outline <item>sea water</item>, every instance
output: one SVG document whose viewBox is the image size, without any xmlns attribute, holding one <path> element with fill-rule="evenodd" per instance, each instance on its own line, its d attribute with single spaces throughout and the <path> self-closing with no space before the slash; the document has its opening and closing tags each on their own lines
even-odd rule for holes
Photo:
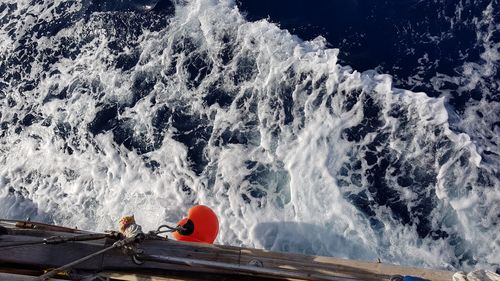
<svg viewBox="0 0 500 281">
<path fill-rule="evenodd" d="M 0 217 L 34 220 L 93 230 L 115 229 L 120 216 L 132 214 L 146 230 L 164 223 L 175 224 L 194 203 L 212 207 L 220 218 L 220 232 L 216 243 L 292 252 L 455 270 L 496 269 L 500 261 L 500 160 L 499 1 L 387 1 L 383 3 L 354 1 L 329 3 L 331 9 L 322 9 L 320 0 L 294 8 L 304 12 L 298 18 L 275 3 L 260 7 L 251 1 L 209 0 L 172 1 L 1 0 L 0 13 Z"/>
</svg>

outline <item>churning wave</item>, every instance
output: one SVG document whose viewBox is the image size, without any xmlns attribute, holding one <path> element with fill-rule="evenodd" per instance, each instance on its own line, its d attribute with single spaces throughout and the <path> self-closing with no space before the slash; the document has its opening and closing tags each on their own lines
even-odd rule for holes
<svg viewBox="0 0 500 281">
<path fill-rule="evenodd" d="M 218 243 L 331 256 L 451 269 L 495 268 L 499 265 L 500 237 L 500 131 L 498 9 L 495 0 L 469 22 L 475 26 L 479 60 L 466 62 L 453 73 L 428 73 L 424 65 L 406 79 L 374 70 L 357 71 L 339 59 L 339 49 L 330 48 L 322 36 L 305 41 L 267 20 L 248 21 L 233 0 L 152 1 L 70 1 L 4 0 L 0 5 L 0 216 L 10 218 L 26 218 L 97 230 L 113 228 L 121 215 L 133 213 L 147 230 L 165 221 L 176 222 L 194 202 L 214 207 L 222 222 Z M 464 95 L 470 97 L 457 108 L 452 101 Z M 430 93 L 418 92 L 418 87 L 428 88 Z M 461 17 L 446 18 L 453 23 Z"/>
</svg>

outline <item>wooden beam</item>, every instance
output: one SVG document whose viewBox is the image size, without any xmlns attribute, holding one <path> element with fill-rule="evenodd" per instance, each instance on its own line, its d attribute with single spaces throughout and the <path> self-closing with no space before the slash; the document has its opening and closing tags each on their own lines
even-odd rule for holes
<svg viewBox="0 0 500 281">
<path fill-rule="evenodd" d="M 146 255 L 164 257 L 163 262 L 157 262 L 147 261 L 140 265 L 133 262 L 131 256 L 124 254 L 122 249 L 115 249 L 96 258 L 77 266 L 78 270 L 125 272 L 130 272 L 141 275 L 148 274 L 168 277 L 173 273 L 185 272 L 182 278 L 195 277 L 201 274 L 226 276 L 230 274 L 239 274 L 272 278 L 276 279 L 317 280 L 389 280 L 392 275 L 409 275 L 437 281 L 451 281 L 453 272 L 399 266 L 381 263 L 358 261 L 328 257 L 302 255 L 298 254 L 273 252 L 262 250 L 236 247 L 183 242 L 161 239 L 157 240 L 146 240 L 135 246 Z M 72 242 L 56 245 L 35 245 L 23 247 L 3 248 L 0 252 L 0 263 L 42 268 L 58 267 L 100 250 L 112 244 L 115 240 L 107 239 L 94 241 Z M 60 235 L 76 235 L 89 232 L 59 227 L 44 226 L 43 231 L 39 228 L 16 228 L 15 224 L 3 224 L 0 219 L 0 225 L 8 229 L 9 235 L 0 235 L 0 244 L 6 241 L 28 241 L 36 238 Z M 178 261 L 190 260 L 191 264 Z"/>
<path fill-rule="evenodd" d="M 33 276 L 16 274 L 4 273 L 0 272 L 0 281 L 28 281 L 33 279 L 34 278 Z M 66 281 L 68 280 L 50 278 L 48 281 Z"/>
</svg>

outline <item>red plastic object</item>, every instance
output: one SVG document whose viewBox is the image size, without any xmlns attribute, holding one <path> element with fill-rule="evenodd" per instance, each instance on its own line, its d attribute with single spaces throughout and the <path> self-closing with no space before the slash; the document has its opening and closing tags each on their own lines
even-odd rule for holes
<svg viewBox="0 0 500 281">
<path fill-rule="evenodd" d="M 189 210 L 187 218 L 184 218 L 178 222 L 178 225 L 183 227 L 187 230 L 183 231 L 178 231 L 173 233 L 174 239 L 181 241 L 194 242 L 198 242 L 212 244 L 216 238 L 218 233 L 219 228 L 219 224 L 218 219 L 216 215 L 213 210 L 206 206 L 202 205 L 196 205 Z"/>
</svg>

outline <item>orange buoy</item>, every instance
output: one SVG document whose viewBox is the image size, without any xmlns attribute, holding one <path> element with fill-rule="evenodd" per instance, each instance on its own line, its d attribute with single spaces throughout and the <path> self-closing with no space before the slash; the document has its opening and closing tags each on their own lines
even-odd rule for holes
<svg viewBox="0 0 500 281">
<path fill-rule="evenodd" d="M 178 226 L 185 228 L 183 231 L 178 231 L 173 233 L 174 239 L 181 241 L 196 242 L 207 243 L 212 244 L 216 238 L 218 233 L 219 227 L 219 223 L 216 215 L 213 210 L 206 206 L 202 205 L 197 205 L 188 210 L 188 217 L 183 219 L 178 222 Z"/>
</svg>

